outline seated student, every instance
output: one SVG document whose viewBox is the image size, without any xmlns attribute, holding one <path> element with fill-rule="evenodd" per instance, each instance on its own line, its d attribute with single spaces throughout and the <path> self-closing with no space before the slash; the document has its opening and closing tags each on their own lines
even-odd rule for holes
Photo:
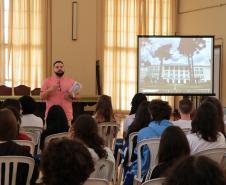
<svg viewBox="0 0 226 185">
<path fill-rule="evenodd" d="M 219 123 L 218 121 L 219 127 L 219 131 L 225 136 L 226 136 L 225 131 L 224 117 L 223 108 L 221 103 L 217 98 L 213 97 L 207 97 L 205 98 L 204 98 L 203 102 L 207 102 L 205 101 L 212 103 L 213 103 L 217 110 L 219 120 L 218 118 Z"/>
<path fill-rule="evenodd" d="M 98 99 L 98 100 L 95 111 L 93 117 L 97 123 L 110 122 L 114 122 L 116 121 L 115 118 L 113 111 L 111 100 L 111 97 L 106 95 L 101 95 Z"/>
<path fill-rule="evenodd" d="M 149 102 L 145 100 L 139 105 L 139 106 L 136 113 L 135 118 L 131 125 L 129 126 L 125 140 L 125 143 L 124 148 L 127 148 L 127 152 L 125 157 L 124 166 L 126 166 L 128 161 L 128 151 L 129 139 L 129 135 L 134 132 L 137 132 L 146 127 L 147 127 L 151 120 L 151 115 L 149 109 Z M 137 144 L 137 138 L 135 135 L 133 142 L 133 150 L 134 150 Z M 132 151 L 131 162 L 132 162 L 137 159 L 137 156 Z"/>
<path fill-rule="evenodd" d="M 19 101 L 14 99 L 8 99 L 4 100 L 4 101 L 1 106 L 3 108 L 7 108 L 11 110 L 16 118 L 17 122 L 18 130 L 18 134 L 16 138 L 18 140 L 30 140 L 32 139 L 28 137 L 26 133 L 22 132 L 20 128 L 21 124 L 21 114 L 20 116 L 21 109 L 21 105 Z"/>
<path fill-rule="evenodd" d="M 30 141 L 32 140 L 27 134 L 20 130 L 21 118 L 19 112 L 13 107 L 9 107 L 11 106 L 5 108 L 9 108 L 7 109 L 11 110 L 15 117 L 17 121 L 17 134 L 15 140 L 26 140 Z M 30 151 L 30 147 L 26 146 L 23 147 L 26 148 L 27 151 Z"/>
<path fill-rule="evenodd" d="M 178 126 L 183 129 L 186 128 L 192 129 L 191 128 L 191 113 L 193 109 L 193 105 L 191 101 L 192 100 L 186 99 L 182 99 L 181 101 L 180 99 L 179 106 L 179 113 L 181 118 L 179 120 L 171 122 L 174 124 L 172 125 Z"/>
<path fill-rule="evenodd" d="M 62 107 L 58 105 L 53 105 L 49 110 L 47 114 L 46 121 L 46 129 L 42 132 L 40 142 L 40 149 L 43 150 L 44 146 L 44 142 L 46 137 L 50 135 L 64 132 L 68 132 L 69 127 L 68 125 L 68 121 L 65 113 Z"/>
<path fill-rule="evenodd" d="M 16 139 L 18 130 L 17 123 L 17 121 L 12 111 L 6 108 L 2 108 L 1 110 L 0 108 L 0 156 L 23 156 L 32 157 L 30 153 L 24 147 L 13 142 Z M 27 175 L 27 171 L 26 166 L 22 165 L 19 168 L 16 183 L 16 185 L 25 185 L 26 183 Z M 34 184 L 36 178 L 37 172 L 37 168 L 35 168 L 31 184 Z M 1 184 L 3 183 L 3 179 L 1 179 Z"/>
<path fill-rule="evenodd" d="M 72 137 L 80 140 L 88 149 L 93 159 L 94 163 L 95 163 L 100 159 L 105 158 L 115 163 L 115 160 L 112 152 L 109 148 L 104 146 L 104 142 L 102 138 L 98 135 L 98 129 L 97 124 L 93 118 L 89 115 L 80 115 L 72 126 L 71 132 L 72 131 L 71 135 Z M 114 171 L 112 171 L 112 176 L 114 173 Z"/>
<path fill-rule="evenodd" d="M 152 121 L 149 123 L 148 127 L 141 129 L 138 133 L 137 137 L 137 141 L 138 143 L 143 140 L 145 139 L 156 138 L 160 138 L 164 130 L 168 127 L 172 125 L 169 121 L 172 109 L 169 105 L 168 102 L 160 100 L 152 100 L 149 105 L 149 110 L 151 114 Z M 149 150 L 147 146 L 142 147 L 142 165 L 141 163 L 142 170 L 141 175 L 142 173 L 142 178 L 146 175 L 149 169 L 150 161 L 150 155 Z M 124 185 L 128 185 L 133 183 L 133 177 L 138 174 L 137 173 L 137 160 L 135 160 L 132 165 L 131 168 L 126 174 Z"/>
<path fill-rule="evenodd" d="M 115 116 L 114 116 L 112 104 L 111 99 L 111 97 L 106 95 L 101 95 L 98 99 L 98 100 L 95 111 L 93 117 L 98 124 L 100 124 L 106 122 L 116 122 Z M 112 129 L 108 128 L 106 131 L 104 130 L 105 133 L 101 133 L 104 134 L 107 136 L 111 134 L 109 133 L 113 133 L 113 136 L 116 137 L 118 131 L 114 126 L 114 129 Z M 122 144 L 123 140 L 118 138 L 115 144 L 115 157 L 117 154 L 118 147 L 122 147 Z"/>
<path fill-rule="evenodd" d="M 153 170 L 151 175 L 151 179 L 156 178 L 163 177 L 167 176 L 167 174 L 169 170 L 177 161 L 190 155 L 190 150 L 188 142 L 186 137 L 184 133 L 181 129 L 180 127 L 175 126 L 171 126 L 167 128 L 166 128 L 161 137 L 158 154 L 158 164 Z"/>
<path fill-rule="evenodd" d="M 210 159 L 204 156 L 191 156 L 183 160 L 179 161 L 179 163 L 173 167 L 173 168 L 163 184 L 166 185 L 225 185 L 226 183 L 226 179 L 225 174 L 218 164 Z"/>
<path fill-rule="evenodd" d="M 45 185 L 81 185 L 87 180 L 89 176 L 94 170 L 94 163 L 90 154 L 86 147 L 78 140 L 62 139 L 58 139 L 51 141 L 48 145 L 44 150 L 42 154 L 41 166 L 42 180 Z"/>
<path fill-rule="evenodd" d="M 43 120 L 35 115 L 34 114 L 36 107 L 35 101 L 32 97 L 28 96 L 24 96 L 19 99 L 19 100 L 21 104 L 22 108 L 21 126 L 21 127 L 26 126 L 34 126 L 38 127 L 43 128 Z"/>
<path fill-rule="evenodd" d="M 129 115 L 125 118 L 123 126 L 123 136 L 125 139 L 127 132 L 127 131 L 130 125 L 131 125 L 135 118 L 135 114 L 141 102 L 145 100 L 147 101 L 147 97 L 143 94 L 142 93 L 138 93 L 136 94 L 135 94 L 131 102 L 131 109 Z"/>
<path fill-rule="evenodd" d="M 193 119 L 191 124 L 192 124 L 191 134 L 187 134 L 187 138 L 190 146 L 191 154 L 193 154 L 207 149 L 221 147 L 225 147 L 225 138 L 223 134 L 219 131 L 219 126 L 218 121 L 219 119 L 216 107 L 211 103 L 209 102 L 203 102 L 198 108 L 196 113 Z"/>
</svg>

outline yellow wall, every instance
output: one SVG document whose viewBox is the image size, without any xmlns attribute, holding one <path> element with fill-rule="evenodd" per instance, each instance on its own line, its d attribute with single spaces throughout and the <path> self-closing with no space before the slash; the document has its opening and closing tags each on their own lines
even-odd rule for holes
<svg viewBox="0 0 226 185">
<path fill-rule="evenodd" d="M 96 18 L 97 11 L 96 6 L 96 0 L 77 0 L 78 5 L 77 18 L 77 40 L 72 42 L 72 0 L 53 0 L 52 3 L 52 61 L 60 59 L 64 61 L 65 65 L 65 71 L 66 75 L 80 82 L 83 87 L 81 92 L 81 96 L 92 96 L 96 95 L 96 75 L 95 71 L 96 59 L 96 40 L 97 34 L 96 27 L 97 29 Z"/>
<path fill-rule="evenodd" d="M 178 35 L 215 35 L 215 44 L 220 44 L 224 45 L 224 41 L 226 38 L 226 28 L 225 24 L 226 12 L 226 0 L 178 0 L 178 5 L 179 5 L 178 9 L 177 32 Z M 226 85 L 225 81 L 226 77 L 226 66 L 224 63 L 226 56 L 226 47 L 223 47 L 223 56 L 221 76 L 221 100 L 224 106 L 226 106 Z"/>
<path fill-rule="evenodd" d="M 83 87 L 81 92 L 81 96 L 92 96 L 96 95 L 96 77 L 95 68 L 96 60 L 100 59 L 101 65 L 103 61 L 102 55 L 103 47 L 103 20 L 104 12 L 103 5 L 100 3 L 104 0 L 75 0 L 78 2 L 77 25 L 78 38 L 76 41 L 72 41 L 71 37 L 72 21 L 72 0 L 52 0 L 52 61 L 59 59 L 62 59 L 65 63 L 66 75 L 82 83 Z M 226 27 L 224 23 L 224 20 L 226 16 L 226 0 L 178 0 L 178 4 L 177 35 L 215 35 L 217 45 L 218 44 L 224 44 L 223 42 L 226 38 Z M 226 66 L 222 60 L 221 87 L 221 99 L 225 107 L 226 105 L 226 84 L 223 82 L 226 77 Z M 223 59 L 226 58 L 226 47 L 223 47 Z"/>
</svg>

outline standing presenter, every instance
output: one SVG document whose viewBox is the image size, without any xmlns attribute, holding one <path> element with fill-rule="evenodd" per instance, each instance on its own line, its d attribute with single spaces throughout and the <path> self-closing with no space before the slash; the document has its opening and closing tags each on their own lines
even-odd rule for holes
<svg viewBox="0 0 226 185">
<path fill-rule="evenodd" d="M 76 91 L 75 92 L 75 87 L 77 87 L 77 90 L 81 87 L 80 86 L 78 82 L 77 84 L 74 80 L 64 76 L 64 65 L 63 61 L 55 61 L 53 65 L 53 69 L 54 73 L 52 77 L 47 78 L 44 82 L 41 89 L 41 99 L 46 101 L 46 107 L 45 118 L 47 115 L 48 111 L 51 106 L 56 105 L 60 105 L 64 110 L 66 114 L 67 118 L 70 123 L 73 118 L 73 115 L 72 100 L 77 99 L 79 99 L 79 95 L 78 91 Z"/>
</svg>

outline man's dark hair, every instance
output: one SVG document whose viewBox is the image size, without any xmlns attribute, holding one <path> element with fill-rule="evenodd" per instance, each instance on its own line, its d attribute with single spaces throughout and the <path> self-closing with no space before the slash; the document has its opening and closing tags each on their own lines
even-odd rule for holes
<svg viewBox="0 0 226 185">
<path fill-rule="evenodd" d="M 187 158 L 182 160 L 181 159 L 179 163 L 178 164 L 174 166 L 170 172 L 170 173 L 166 179 L 166 182 L 164 182 L 164 185 L 224 185 L 226 184 L 226 180 L 225 175 L 223 171 L 219 165 L 214 161 L 204 156 L 191 156 Z"/>
<path fill-rule="evenodd" d="M 0 109 L 0 140 L 8 141 L 16 139 L 17 135 L 17 121 L 12 111 L 6 108 L 2 108 L 4 109 Z"/>
<path fill-rule="evenodd" d="M 154 121 L 161 121 L 165 119 L 169 120 L 171 115 L 172 109 L 170 105 L 169 105 L 167 101 L 165 101 L 158 99 L 154 99 L 156 100 L 152 100 L 149 105 L 149 110 L 151 114 L 153 122 Z"/>
<path fill-rule="evenodd" d="M 193 105 L 191 100 L 187 99 L 183 99 L 179 101 L 179 108 L 181 113 L 186 114 L 190 114 L 192 111 Z"/>
<path fill-rule="evenodd" d="M 53 65 L 54 67 L 55 65 L 55 64 L 59 63 L 64 64 L 63 61 L 59 60 L 58 60 L 54 62 Z"/>
<path fill-rule="evenodd" d="M 22 114 L 26 115 L 27 114 L 33 114 L 35 112 L 36 106 L 35 100 L 30 96 L 24 96 L 19 99 L 19 100 L 21 104 L 22 108 Z"/>
<path fill-rule="evenodd" d="M 41 166 L 41 170 L 43 174 L 43 183 L 50 185 L 79 185 L 86 181 L 91 173 L 94 171 L 94 163 L 90 154 L 87 148 L 82 143 L 77 140 L 65 139 L 58 139 L 51 141 L 48 145 L 44 150 L 42 154 Z"/>
</svg>

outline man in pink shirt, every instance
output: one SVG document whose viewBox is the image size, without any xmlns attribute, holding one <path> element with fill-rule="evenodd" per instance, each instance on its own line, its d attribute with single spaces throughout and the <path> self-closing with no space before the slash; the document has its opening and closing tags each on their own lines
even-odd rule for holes
<svg viewBox="0 0 226 185">
<path fill-rule="evenodd" d="M 79 97 L 79 93 L 76 94 L 74 98 L 70 91 L 70 90 L 72 86 L 75 81 L 71 79 L 64 76 L 64 65 L 62 61 L 55 61 L 53 65 L 53 69 L 55 74 L 51 77 L 47 78 L 44 82 L 41 89 L 41 99 L 45 100 L 46 102 L 46 109 L 45 116 L 47 116 L 48 111 L 51 106 L 54 105 L 59 105 L 63 108 L 65 112 L 69 122 L 73 119 L 73 115 L 72 100 L 74 99 L 78 99 Z"/>
</svg>

